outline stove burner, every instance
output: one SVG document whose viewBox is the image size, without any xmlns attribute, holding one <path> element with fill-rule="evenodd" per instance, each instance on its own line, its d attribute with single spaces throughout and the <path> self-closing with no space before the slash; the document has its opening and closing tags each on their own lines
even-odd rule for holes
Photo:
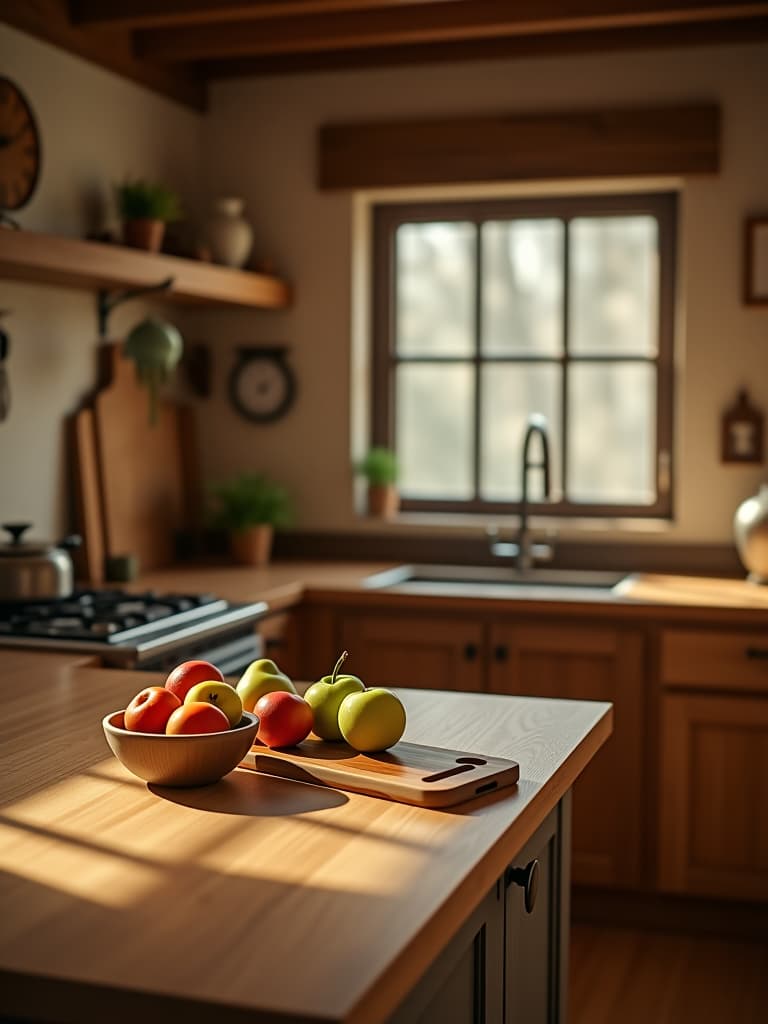
<svg viewBox="0 0 768 1024">
<path fill-rule="evenodd" d="M 119 590 L 88 591 L 78 591 L 70 597 L 59 601 L 35 603 L 22 603 L 0 606 L 0 635 L 47 638 L 52 637 L 113 642 L 129 630 L 132 636 L 141 634 L 143 628 L 150 631 L 157 623 L 172 625 L 186 621 L 213 609 L 216 604 L 223 604 L 214 595 L 156 594 L 153 590 L 134 594 Z"/>
</svg>

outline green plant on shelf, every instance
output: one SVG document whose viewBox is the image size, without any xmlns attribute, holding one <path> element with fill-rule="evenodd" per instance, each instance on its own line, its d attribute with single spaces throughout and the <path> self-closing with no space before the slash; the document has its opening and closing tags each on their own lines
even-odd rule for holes
<svg viewBox="0 0 768 1024">
<path fill-rule="evenodd" d="M 369 484 L 375 486 L 383 486 L 396 483 L 399 472 L 399 467 L 397 457 L 391 449 L 381 446 L 375 446 L 370 448 L 366 455 L 355 463 L 356 472 L 365 477 Z"/>
<path fill-rule="evenodd" d="M 123 221 L 148 220 L 157 220 L 166 223 L 179 220 L 182 216 L 182 209 L 178 195 L 164 184 L 147 182 L 142 180 L 126 181 L 117 187 L 117 197 L 120 214 Z"/>
</svg>

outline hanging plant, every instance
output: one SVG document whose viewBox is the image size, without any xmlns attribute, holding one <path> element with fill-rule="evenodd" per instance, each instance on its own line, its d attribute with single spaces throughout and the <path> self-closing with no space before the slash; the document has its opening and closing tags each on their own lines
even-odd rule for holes
<svg viewBox="0 0 768 1024">
<path fill-rule="evenodd" d="M 125 341 L 123 351 L 125 356 L 135 362 L 137 375 L 142 385 L 147 388 L 149 395 L 149 421 L 153 426 L 157 421 L 160 391 L 162 387 L 171 377 L 181 357 L 183 350 L 183 341 L 180 332 L 172 325 L 154 318 L 147 318 L 132 330 Z"/>
</svg>

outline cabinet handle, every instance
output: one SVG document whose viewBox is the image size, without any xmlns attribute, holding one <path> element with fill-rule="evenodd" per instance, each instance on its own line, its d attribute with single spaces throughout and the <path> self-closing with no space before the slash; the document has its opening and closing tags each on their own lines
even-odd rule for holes
<svg viewBox="0 0 768 1024">
<path fill-rule="evenodd" d="M 494 659 L 498 662 L 506 662 L 509 653 L 506 645 L 497 645 L 494 649 Z"/>
<path fill-rule="evenodd" d="M 524 895 L 525 909 L 528 914 L 532 913 L 535 906 L 538 891 L 539 871 L 538 859 L 534 859 L 524 868 L 508 868 L 505 874 L 505 883 L 507 888 L 512 884 L 518 885 L 524 889 Z"/>
<path fill-rule="evenodd" d="M 464 648 L 464 658 L 468 661 L 472 661 L 476 659 L 478 655 L 478 646 L 473 643 L 467 643 Z"/>
<path fill-rule="evenodd" d="M 755 660 L 768 660 L 768 648 L 747 647 L 745 652 L 748 659 Z"/>
</svg>

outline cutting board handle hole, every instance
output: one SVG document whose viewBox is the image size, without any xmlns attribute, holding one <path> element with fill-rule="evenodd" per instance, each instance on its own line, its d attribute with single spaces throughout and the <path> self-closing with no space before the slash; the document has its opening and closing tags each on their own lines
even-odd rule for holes
<svg viewBox="0 0 768 1024">
<path fill-rule="evenodd" d="M 458 764 L 455 766 L 422 778 L 422 782 L 427 783 L 441 781 L 450 778 L 468 771 L 472 771 L 475 766 L 474 762 L 470 764 L 466 763 L 464 764 Z"/>
<path fill-rule="evenodd" d="M 487 764 L 487 761 L 485 759 L 477 757 L 466 756 L 456 758 L 457 763 L 464 764 L 476 765 L 481 766 Z"/>
<path fill-rule="evenodd" d="M 490 781 L 476 788 L 475 793 L 477 795 L 485 793 L 495 789 L 497 786 L 497 781 Z"/>
</svg>

